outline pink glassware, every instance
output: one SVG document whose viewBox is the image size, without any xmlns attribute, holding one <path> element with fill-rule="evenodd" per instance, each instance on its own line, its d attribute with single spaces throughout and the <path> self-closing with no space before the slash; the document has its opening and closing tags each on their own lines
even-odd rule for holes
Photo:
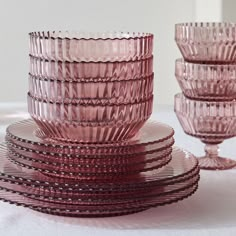
<svg viewBox="0 0 236 236">
<path fill-rule="evenodd" d="M 40 77 L 50 80 L 56 80 L 84 82 L 93 82 L 97 81 L 102 82 L 114 81 L 125 80 L 133 80 L 138 78 L 145 77 L 152 75 L 153 71 L 153 56 L 145 59 L 127 61 L 109 62 L 111 61 L 103 62 L 63 62 L 43 59 L 31 56 L 30 57 L 30 75 Z"/>
<path fill-rule="evenodd" d="M 175 66 L 175 75 L 181 88 L 181 89 L 186 97 L 193 99 L 213 101 L 221 101 L 232 100 L 236 99 L 236 65 L 234 64 L 223 65 L 219 64 L 199 64 L 191 63 L 187 62 L 182 59 L 177 59 Z"/>
<path fill-rule="evenodd" d="M 94 144 L 89 145 L 81 143 L 77 144 L 77 143 L 64 142 L 47 138 L 43 132 L 41 131 L 33 120 L 29 119 L 14 123 L 7 127 L 6 133 L 7 133 L 6 137 L 7 141 L 15 145 L 19 148 L 34 150 L 37 154 L 48 154 L 62 159 L 69 158 L 97 158 L 110 158 L 113 156 L 117 157 L 118 156 L 137 155 L 141 153 L 146 153 L 155 150 L 164 150 L 173 145 L 174 141 L 173 139 L 174 131 L 170 126 L 154 121 L 149 121 L 140 129 L 139 133 L 132 138 L 122 142 Z"/>
<path fill-rule="evenodd" d="M 8 183 L 5 186 L 10 184 L 14 186 L 14 189 L 31 195 L 33 199 L 33 194 L 41 196 L 41 200 L 45 200 L 49 201 L 60 202 L 58 201 L 65 203 L 65 201 L 69 204 L 77 204 L 84 201 L 90 201 L 90 204 L 108 204 L 115 201 L 119 202 L 122 201 L 132 201 L 132 200 L 150 196 L 155 191 L 162 191 L 170 187 L 180 188 L 181 185 L 187 185 L 194 182 L 198 181 L 199 177 L 199 168 L 196 168 L 188 173 L 186 173 L 180 177 L 176 177 L 171 181 L 164 182 L 157 185 L 155 184 L 150 184 L 138 187 L 126 186 L 121 185 L 117 188 L 113 188 L 112 186 L 103 187 L 99 189 L 97 188 L 89 188 L 92 186 L 84 186 L 78 191 L 72 191 L 74 189 L 58 187 L 60 188 L 47 187 L 43 186 L 43 187 L 31 184 L 31 185 L 21 182 L 13 181 L 9 179 L 0 179 L 0 186 L 4 188 L 4 183 Z"/>
<path fill-rule="evenodd" d="M 121 124 L 125 122 L 139 121 L 147 118 L 151 115 L 152 109 L 153 98 L 152 93 L 150 97 L 143 101 L 134 103 L 124 104 L 117 104 L 105 105 L 101 104 L 97 105 L 92 105 L 72 103 L 52 102 L 45 100 L 37 99 L 33 97 L 28 92 L 28 109 L 31 116 L 36 120 L 38 119 L 46 122 L 47 121 L 70 122 L 78 123 L 78 125 L 92 125 L 94 122 L 94 125 L 107 125 Z"/>
<path fill-rule="evenodd" d="M 121 165 L 109 165 L 109 161 L 103 166 L 98 166 L 90 163 L 90 164 L 73 166 L 69 165 L 53 165 L 48 162 L 35 162 L 35 160 L 15 153 L 10 150 L 8 155 L 11 161 L 17 165 L 26 168 L 35 170 L 47 175 L 54 177 L 74 179 L 83 180 L 89 179 L 90 180 L 93 178 L 101 181 L 116 178 L 122 175 L 127 177 L 132 176 L 135 174 L 139 174 L 143 172 L 160 168 L 170 162 L 171 158 L 171 149 L 168 154 L 168 152 L 157 153 L 153 153 L 148 155 L 143 155 L 139 157 L 138 163 L 129 164 Z M 144 159 L 147 158 L 147 160 Z"/>
<path fill-rule="evenodd" d="M 180 182 L 176 182 L 169 185 L 163 186 L 151 186 L 145 189 L 138 189 L 133 191 L 129 191 L 120 193 L 112 193 L 112 191 L 101 194 L 95 192 L 93 193 L 86 193 L 82 194 L 72 193 L 74 194 L 68 193 L 61 194 L 58 192 L 50 191 L 46 191 L 43 189 L 39 189 L 36 187 L 31 187 L 31 188 L 16 184 L 9 181 L 0 181 L 0 188 L 8 190 L 15 190 L 19 194 L 32 199 L 49 202 L 55 203 L 68 204 L 72 204 L 77 206 L 87 205 L 94 206 L 110 205 L 117 204 L 117 206 L 122 204 L 129 203 L 140 202 L 144 200 L 151 200 L 151 198 L 159 196 L 165 194 L 169 192 L 175 193 L 182 189 L 188 188 L 191 184 L 196 184 L 199 178 L 199 173 L 192 176 L 187 179 Z"/>
<path fill-rule="evenodd" d="M 63 162 L 53 161 L 53 156 L 47 155 L 48 158 L 46 160 L 46 154 L 43 158 L 36 153 L 28 150 L 21 150 L 8 143 L 7 146 L 9 153 L 9 157 L 14 161 L 22 163 L 24 165 L 37 168 L 43 168 L 46 170 L 58 172 L 65 172 L 68 176 L 68 173 L 72 173 L 74 175 L 79 175 L 84 173 L 93 175 L 94 174 L 99 174 L 104 173 L 105 176 L 110 172 L 130 174 L 129 172 L 135 171 L 140 172 L 148 169 L 155 168 L 159 168 L 163 166 L 169 162 L 171 158 L 172 147 L 166 149 L 162 151 L 154 151 L 138 155 L 129 155 L 121 157 L 117 156 L 113 156 L 112 158 L 108 156 L 107 160 L 102 158 L 85 157 L 84 161 L 82 157 L 80 158 L 69 158 Z M 149 163 L 154 164 L 148 168 Z"/>
<path fill-rule="evenodd" d="M 56 139 L 74 142 L 101 143 L 102 142 L 111 142 L 124 140 L 130 138 L 136 134 L 150 116 L 152 112 L 152 107 L 153 99 L 152 97 L 145 101 L 138 103 L 111 105 L 85 105 L 69 103 L 54 103 L 36 99 L 28 95 L 28 109 L 31 116 L 47 136 Z"/>
<path fill-rule="evenodd" d="M 121 166 L 122 167 L 126 166 L 129 167 L 129 166 L 141 163 L 147 163 L 158 160 L 158 158 L 162 159 L 164 157 L 171 154 L 172 150 L 173 141 L 168 144 L 164 149 L 157 149 L 144 151 L 139 153 L 133 153 L 122 155 L 118 153 L 103 155 L 61 155 L 53 153 L 41 152 L 37 152 L 31 149 L 27 149 L 17 145 L 12 141 L 8 139 L 7 143 L 7 147 L 9 151 L 16 155 L 19 155 L 19 158 L 24 158 L 33 162 L 44 163 L 48 165 L 55 166 L 55 168 L 61 167 L 68 168 L 67 169 L 80 167 L 90 167 L 105 168 L 106 166 L 111 167 Z"/>
<path fill-rule="evenodd" d="M 161 168 L 147 171 L 137 175 L 137 174 L 127 177 L 122 175 L 112 179 L 100 181 L 96 181 L 94 177 L 90 179 L 81 179 L 80 181 L 71 179 L 52 177 L 43 174 L 35 170 L 17 166 L 9 160 L 8 152 L 5 146 L 1 145 L 0 151 L 2 159 L 0 166 L 0 181 L 11 181 L 12 183 L 21 184 L 30 187 L 37 187 L 46 191 L 54 191 L 68 193 L 104 193 L 108 191 L 120 192 L 134 191 L 140 189 L 145 189 L 151 186 L 164 186 L 183 181 L 192 177 L 199 173 L 198 162 L 194 156 L 187 152 L 181 150 L 175 147 L 173 148 L 172 159 L 167 165 Z"/>
<path fill-rule="evenodd" d="M 32 97 L 52 102 L 74 103 L 78 104 L 95 105 L 103 104 L 101 105 L 110 104 L 122 104 L 139 102 L 147 99 L 152 96 L 153 90 L 153 81 L 154 75 L 152 75 L 145 77 L 138 78 L 134 80 L 104 81 L 87 82 L 68 81 L 54 80 L 50 80 L 39 77 L 29 75 L 29 92 Z"/>
<path fill-rule="evenodd" d="M 117 203 L 113 204 L 114 205 L 110 204 L 106 207 L 102 206 L 76 205 L 71 204 L 71 205 L 60 203 L 53 203 L 35 199 L 35 194 L 32 199 L 26 194 L 21 194 L 14 190 L 2 187 L 0 189 L 0 200 L 13 204 L 17 206 L 21 206 L 37 211 L 49 214 L 55 215 L 75 217 L 107 217 L 124 215 L 131 214 L 146 210 L 153 207 L 163 206 L 163 205 L 172 203 L 177 202 L 191 196 L 197 190 L 198 186 L 197 182 L 188 185 L 175 191 L 166 192 L 165 194 L 154 195 L 149 199 L 141 199 L 136 202 L 135 201 L 131 204 L 130 202 L 118 205 Z"/>
<path fill-rule="evenodd" d="M 198 138 L 204 143 L 206 144 L 205 149 L 205 156 L 200 158 L 199 159 L 199 166 L 203 169 L 210 169 L 214 170 L 219 169 L 227 169 L 232 168 L 236 165 L 236 161 L 234 160 L 223 158 L 219 156 L 219 150 L 218 145 L 226 139 L 231 138 L 236 136 L 236 101 L 225 101 L 220 102 L 208 101 L 192 100 L 187 98 L 182 94 L 176 94 L 175 97 L 175 111 L 180 123 L 187 134 Z"/>
<path fill-rule="evenodd" d="M 158 170 L 145 172 L 141 178 L 136 175 L 131 178 L 122 178 L 117 180 L 117 185 L 113 185 L 110 181 L 106 183 L 95 183 L 93 180 L 90 187 L 86 182 L 84 186 L 82 181 L 70 182 L 65 182 L 65 188 L 62 187 L 62 183 L 58 184 L 57 181 L 66 181 L 63 179 L 52 178 L 51 180 L 45 176 L 31 170 L 14 168 L 14 165 L 7 160 L 8 156 L 6 149 L 2 146 L 0 150 L 2 159 L 0 166 L 0 184 L 1 194 L 0 199 L 16 204 L 52 214 L 72 216 L 109 216 L 118 214 L 126 214 L 177 201 L 191 195 L 197 188 L 199 177 L 199 170 L 197 164 L 197 160 L 190 154 L 175 148 L 173 159 L 167 166 Z M 91 186 L 96 187 L 98 192 L 94 191 Z M 23 178 L 27 176 L 27 178 L 25 182 Z M 55 192 L 57 187 L 59 192 Z M 106 190 L 103 188 L 106 184 Z M 77 189 L 79 192 L 73 192 Z M 32 186 L 31 188 L 26 186 Z"/>
<path fill-rule="evenodd" d="M 201 63 L 211 63 L 209 64 L 220 63 L 225 64 L 230 63 L 234 63 L 236 60 L 236 53 L 235 49 L 236 45 L 236 26 L 234 23 L 198 22 L 194 23 L 183 23 L 175 25 L 175 39 L 178 46 L 183 56 L 186 61 Z"/>
<path fill-rule="evenodd" d="M 54 31 L 50 32 L 33 32 L 29 34 L 30 38 L 30 54 L 35 57 L 52 60 L 74 62 L 106 62 L 135 60 L 149 57 L 152 55 L 153 47 L 153 35 L 149 33 L 110 32 L 104 33 L 94 33 L 72 32 L 65 31 L 65 32 L 57 31 L 59 32 Z"/>
</svg>

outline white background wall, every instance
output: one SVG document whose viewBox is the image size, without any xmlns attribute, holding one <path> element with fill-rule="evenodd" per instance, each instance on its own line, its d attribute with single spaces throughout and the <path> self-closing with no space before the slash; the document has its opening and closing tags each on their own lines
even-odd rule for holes
<svg viewBox="0 0 236 236">
<path fill-rule="evenodd" d="M 224 21 L 236 22 L 236 1 L 234 0 L 222 0 L 222 17 Z"/>
<path fill-rule="evenodd" d="M 221 0 L 36 0 L 0 0 L 0 27 L 1 31 L 0 46 L 0 65 L 1 71 L 0 102 L 15 101 L 26 101 L 26 97 L 28 81 L 28 32 L 40 30 L 74 30 L 97 31 L 115 30 L 151 32 L 155 34 L 155 48 L 154 52 L 155 58 L 155 109 L 157 104 L 173 104 L 173 95 L 179 91 L 177 83 L 174 77 L 174 64 L 175 60 L 180 54 L 174 42 L 174 24 L 180 22 L 192 21 L 201 19 L 220 20 L 221 14 Z"/>
</svg>

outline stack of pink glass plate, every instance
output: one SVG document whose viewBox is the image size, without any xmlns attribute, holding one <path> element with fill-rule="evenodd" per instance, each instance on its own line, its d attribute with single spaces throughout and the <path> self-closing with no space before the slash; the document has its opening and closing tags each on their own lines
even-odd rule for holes
<svg viewBox="0 0 236 236">
<path fill-rule="evenodd" d="M 98 217 L 122 215 L 141 211 L 154 207 L 179 201 L 193 194 L 198 187 L 199 175 L 199 169 L 197 160 L 192 154 L 174 147 L 174 130 L 167 125 L 153 121 L 147 121 L 152 112 L 153 92 L 153 35 L 144 33 L 102 33 L 94 34 L 59 32 L 39 32 L 30 34 L 30 62 L 28 106 L 32 119 L 24 120 L 10 125 L 6 131 L 6 143 L 0 146 L 1 159 L 0 170 L 0 199 L 16 205 L 21 205 L 42 212 L 59 215 L 85 217 Z"/>
<path fill-rule="evenodd" d="M 176 25 L 175 38 L 178 46 L 184 58 L 176 60 L 175 74 L 183 93 L 175 95 L 175 111 L 184 130 L 188 134 L 198 138 L 205 144 L 205 156 L 198 159 L 201 168 L 213 170 L 220 169 L 229 169 L 236 166 L 236 160 L 219 157 L 218 152 L 218 144 L 222 143 L 225 139 L 236 137 L 236 51 L 234 50 L 236 45 L 236 24 L 228 23 L 185 23 Z"/>
</svg>

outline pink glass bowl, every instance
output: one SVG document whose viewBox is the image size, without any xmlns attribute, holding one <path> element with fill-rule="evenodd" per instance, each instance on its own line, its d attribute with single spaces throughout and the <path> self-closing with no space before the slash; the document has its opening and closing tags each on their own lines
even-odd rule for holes
<svg viewBox="0 0 236 236">
<path fill-rule="evenodd" d="M 96 105 L 95 106 L 91 105 L 69 104 L 61 103 L 51 103 L 35 99 L 28 95 L 28 109 L 31 116 L 46 136 L 56 139 L 75 142 L 90 142 L 94 143 L 120 141 L 127 139 L 135 135 L 150 116 L 152 112 L 152 107 L 153 99 L 152 97 L 148 100 L 138 103 L 106 106 Z"/>
<path fill-rule="evenodd" d="M 204 62 L 212 64 L 215 63 L 221 63 L 223 64 L 228 63 L 232 63 L 236 61 L 236 53 L 235 49 L 236 45 L 236 24 L 224 22 L 225 23 L 205 22 L 189 23 L 183 23 L 175 25 L 175 39 L 178 46 L 183 56 L 186 61 L 197 62 Z"/>
<path fill-rule="evenodd" d="M 152 55 L 153 47 L 153 35 L 149 33 L 110 32 L 104 33 L 94 33 L 72 32 L 65 31 L 65 32 L 57 31 L 59 32 L 54 31 L 50 32 L 33 32 L 29 34 L 30 38 L 30 54 L 37 57 L 51 60 L 75 62 L 91 62 L 124 61 L 141 59 L 149 57 Z"/>
<path fill-rule="evenodd" d="M 83 81 L 98 81 L 103 82 L 107 81 L 128 80 L 136 79 L 137 78 L 150 76 L 153 72 L 153 56 L 149 57 L 149 58 L 131 61 L 109 62 L 63 62 L 43 59 L 31 56 L 30 57 L 30 75 L 46 78 L 52 80 L 68 80 Z"/>
<path fill-rule="evenodd" d="M 103 82 L 95 81 L 97 82 L 82 82 L 70 81 L 50 80 L 39 77 L 29 75 L 29 91 L 32 97 L 53 102 L 57 102 L 72 103 L 97 105 L 101 104 L 103 105 L 108 104 L 124 104 L 131 103 L 140 102 L 147 99 L 152 96 L 153 90 L 153 73 L 152 75 L 145 77 L 132 80 L 111 81 Z"/>
<path fill-rule="evenodd" d="M 200 167 L 207 169 L 226 169 L 231 168 L 236 165 L 236 161 L 219 157 L 218 154 L 218 144 L 222 143 L 226 139 L 231 138 L 236 136 L 236 100 L 223 102 L 192 100 L 187 98 L 182 94 L 175 94 L 175 111 L 181 125 L 186 133 L 192 136 L 199 138 L 202 142 L 206 144 L 205 148 L 206 154 L 205 156 L 199 159 Z"/>
<path fill-rule="evenodd" d="M 34 98 L 31 94 L 28 93 L 28 107 L 30 115 L 36 119 L 39 119 L 47 121 L 74 122 L 83 125 L 88 125 L 93 123 L 98 125 L 107 124 L 121 124 L 125 122 L 136 121 L 145 119 L 150 117 L 152 110 L 153 99 L 153 95 L 146 100 L 138 103 L 121 104 L 117 105 L 116 104 L 108 105 L 99 104 L 97 105 L 92 105 L 72 103 L 68 103 L 52 102 L 44 100 Z"/>
<path fill-rule="evenodd" d="M 105 143 L 123 141 L 131 138 L 137 133 L 147 120 L 149 118 L 145 118 L 141 120 L 136 120 L 128 122 L 124 122 L 120 124 L 100 124 L 102 125 L 96 124 L 88 124 L 84 125 L 79 123 L 73 122 L 64 122 L 56 120 L 43 120 L 39 118 L 36 118 L 32 117 L 40 128 L 44 133 L 46 137 L 63 141 L 67 142 L 88 143 Z"/>
<path fill-rule="evenodd" d="M 212 100 L 223 101 L 236 99 L 236 64 L 223 65 L 217 64 L 199 64 L 191 63 L 187 62 L 182 59 L 177 59 L 175 66 L 175 75 L 182 90 L 185 96 L 193 99 L 204 100 Z"/>
</svg>

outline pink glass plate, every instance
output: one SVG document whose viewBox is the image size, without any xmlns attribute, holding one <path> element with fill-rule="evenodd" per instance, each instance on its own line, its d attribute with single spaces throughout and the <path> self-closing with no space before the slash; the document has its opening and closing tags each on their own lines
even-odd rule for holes
<svg viewBox="0 0 236 236">
<path fill-rule="evenodd" d="M 134 203 L 136 204 L 128 204 L 128 208 L 127 206 L 118 207 L 114 206 L 107 208 L 102 207 L 102 208 L 94 210 L 87 206 L 83 206 L 77 207 L 73 205 L 66 205 L 66 207 L 61 204 L 56 204 L 48 203 L 25 197 L 20 195 L 13 191 L 8 191 L 0 190 L 0 199 L 3 201 L 8 202 L 12 204 L 19 205 L 38 211 L 51 214 L 68 216 L 85 217 L 100 217 L 121 215 L 128 214 L 145 210 L 151 207 L 155 207 L 176 202 L 192 195 L 196 191 L 198 187 L 197 183 L 189 186 L 174 193 L 172 192 L 168 194 L 162 195 L 158 197 L 153 197 L 153 201 L 145 201 L 140 204 Z"/>
<path fill-rule="evenodd" d="M 152 75 L 145 77 L 138 78 L 134 80 L 127 80 L 111 81 L 99 82 L 101 81 L 89 82 L 66 81 L 54 80 L 49 80 L 41 77 L 29 76 L 29 91 L 32 97 L 34 98 L 52 102 L 53 103 L 58 102 L 79 104 L 86 105 L 109 105 L 113 104 L 117 105 L 122 104 L 137 103 L 146 100 L 152 96 L 153 90 L 153 81 L 154 75 Z"/>
<path fill-rule="evenodd" d="M 98 208 L 105 205 L 107 206 L 112 205 L 121 206 L 125 204 L 132 203 L 130 204 L 139 203 L 145 201 L 153 200 L 153 198 L 170 193 L 175 193 L 182 189 L 186 188 L 193 184 L 196 184 L 199 180 L 199 174 L 192 176 L 188 179 L 179 182 L 164 186 L 156 186 L 144 189 L 146 190 L 136 191 L 136 194 L 132 194 L 132 196 L 130 192 L 125 192 L 125 195 L 120 195 L 116 193 L 109 192 L 105 194 L 100 195 L 95 193 L 94 195 L 90 194 L 79 194 L 81 195 L 69 193 L 66 195 L 56 194 L 53 192 L 48 192 L 40 190 L 36 188 L 31 188 L 16 184 L 11 183 L 7 181 L 6 182 L 0 181 L 0 189 L 14 191 L 23 196 L 34 199 L 47 202 L 58 203 L 71 205 L 84 206 L 82 205 L 94 206 L 94 208 Z M 114 196 L 115 193 L 117 197 Z"/>
<path fill-rule="evenodd" d="M 6 178 L 8 177 L 2 175 L 0 179 L 1 182 L 6 182 L 21 186 L 21 187 L 26 189 L 26 192 L 30 192 L 37 195 L 59 198 L 64 200 L 69 198 L 77 200 L 80 199 L 84 201 L 86 200 L 88 201 L 92 200 L 97 201 L 104 200 L 131 199 L 135 196 L 138 198 L 142 195 L 150 194 L 155 190 L 161 191 L 165 186 L 169 186 L 178 184 L 195 179 L 195 177 L 199 176 L 199 170 L 198 166 L 192 169 L 192 170 L 185 174 L 167 181 L 157 182 L 151 182 L 147 183 L 144 180 L 143 185 L 137 185 L 131 184 L 129 185 L 119 184 L 114 185 L 114 181 L 107 181 L 106 185 L 105 182 L 101 182 L 102 184 L 96 183 L 94 185 L 83 183 L 78 186 L 78 182 L 74 181 L 74 186 L 69 180 L 66 184 L 66 179 L 64 179 L 65 186 L 52 186 L 47 182 L 38 181 L 37 184 L 32 183 L 30 179 L 27 181 L 23 179 L 16 176 L 11 178 Z M 10 164 L 5 168 L 4 172 L 13 172 L 15 169 L 15 173 L 19 170 L 15 167 Z M 167 171 L 163 167 L 163 171 Z M 39 176 L 37 172 L 36 175 Z"/>
<path fill-rule="evenodd" d="M 236 98 L 236 65 L 232 64 L 225 65 L 217 64 L 198 64 L 186 62 L 182 59 L 177 59 L 175 66 L 175 74 L 179 84 L 185 96 L 193 99 L 202 100 L 220 101 L 232 100 Z"/>
<path fill-rule="evenodd" d="M 172 138 L 174 134 L 174 130 L 170 126 L 153 121 L 148 121 L 142 128 L 137 135 L 129 140 L 112 144 L 81 144 L 69 143 L 51 140 L 46 138 L 43 133 L 37 131 L 37 126 L 34 121 L 29 119 L 18 122 L 11 125 L 7 128 L 7 136 L 16 144 L 22 147 L 27 148 L 38 151 L 53 153 L 74 154 L 94 154 L 92 155 L 112 154 L 119 155 L 123 153 L 126 155 L 132 153 L 130 154 L 138 153 L 153 149 L 159 149 L 165 147 L 167 143 L 171 140 L 172 144 Z"/>
<path fill-rule="evenodd" d="M 188 23 L 176 24 L 175 29 L 175 39 L 178 46 L 183 56 L 186 61 L 210 63 L 210 64 L 219 63 L 223 64 L 232 63 L 236 62 L 236 53 L 235 49 L 236 43 L 236 38 L 235 34 L 236 28 L 236 23 L 219 22 L 221 23 L 211 22 L 192 22 Z"/>
<path fill-rule="evenodd" d="M 175 111 L 181 125 L 186 133 L 192 136 L 199 138 L 202 142 L 206 144 L 205 149 L 206 155 L 199 159 L 199 164 L 201 168 L 206 169 L 228 169 L 236 166 L 236 161 L 224 158 L 219 157 L 218 148 L 218 144 L 222 143 L 226 139 L 236 136 L 236 100 L 223 102 L 192 100 L 187 98 L 182 94 L 176 94 L 175 99 Z"/>
<path fill-rule="evenodd" d="M 30 169 L 23 168 L 19 168 L 12 163 L 8 159 L 8 154 L 6 146 L 1 146 L 0 151 L 2 161 L 0 164 L 0 179 L 6 179 L 16 182 L 20 182 L 31 185 L 35 186 L 55 188 L 65 188 L 70 189 L 74 191 L 80 191 L 85 188 L 86 191 L 90 190 L 95 189 L 103 191 L 103 187 L 108 188 L 116 189 L 125 188 L 144 187 L 150 185 L 160 185 L 164 183 L 167 183 L 187 175 L 192 172 L 198 167 L 198 163 L 195 157 L 189 153 L 176 148 L 173 149 L 172 158 L 168 165 L 161 168 L 132 175 L 128 176 L 120 176 L 112 179 L 101 181 L 99 178 L 97 182 L 95 178 L 91 177 L 91 179 L 87 178 L 84 180 L 77 180 L 61 178 L 51 178 L 42 174 L 37 171 Z"/>
<path fill-rule="evenodd" d="M 172 151 L 172 148 L 168 148 L 167 150 L 159 151 L 155 151 L 155 150 L 151 152 L 138 155 L 119 157 L 114 156 L 111 158 L 95 158 L 81 158 L 69 158 L 69 160 L 64 159 L 65 161 L 58 162 L 53 160 L 56 159 L 52 156 L 44 156 L 44 158 L 40 157 L 37 153 L 27 150 L 19 149 L 9 143 L 8 142 L 7 146 L 9 153 L 9 155 L 13 155 L 15 160 L 19 160 L 24 159 L 30 161 L 32 166 L 33 167 L 37 165 L 44 164 L 55 170 L 63 171 L 63 170 L 67 171 L 69 170 L 78 172 L 81 169 L 85 169 L 91 171 L 102 172 L 106 170 L 112 169 L 121 169 L 128 170 L 133 168 L 137 165 L 140 166 L 144 166 L 148 163 L 153 163 L 161 165 L 166 163 Z"/>
<path fill-rule="evenodd" d="M 157 169 L 165 165 L 170 162 L 171 158 L 170 154 L 168 155 L 164 154 L 164 156 L 158 158 L 148 162 L 135 163 L 134 165 L 115 166 L 111 166 L 107 165 L 104 167 L 93 166 L 89 165 L 76 167 L 69 167 L 61 166 L 56 168 L 55 166 L 49 165 L 45 163 L 34 162 L 22 156 L 13 154 L 10 150 L 8 156 L 12 162 L 19 166 L 30 169 L 33 169 L 47 175 L 52 176 L 63 178 L 79 179 L 80 180 L 87 179 L 91 180 L 92 178 L 97 179 L 104 180 L 118 178 L 122 175 L 128 177 L 128 176 L 151 170 Z"/>
<path fill-rule="evenodd" d="M 128 139 L 136 134 L 150 116 L 152 112 L 153 97 L 149 98 L 149 99 L 138 103 L 113 105 L 85 105 L 77 104 L 55 103 L 48 102 L 35 99 L 28 95 L 28 109 L 31 116 L 46 136 L 55 139 L 64 141 L 90 143 L 100 143 L 120 141 Z"/>
<path fill-rule="evenodd" d="M 184 188 L 199 181 L 199 168 L 195 173 L 173 182 L 162 186 L 144 186 L 144 188 L 137 188 L 135 187 L 131 189 L 122 188 L 122 190 L 107 189 L 103 189 L 103 191 L 98 192 L 95 190 L 89 192 L 83 191 L 78 192 L 70 191 L 64 189 L 59 191 L 54 189 L 48 188 L 40 188 L 40 186 L 27 186 L 18 182 L 15 183 L 9 180 L 0 180 L 0 189 L 3 188 L 11 189 L 20 193 L 25 196 L 30 198 L 48 202 L 59 203 L 74 205 L 83 205 L 100 206 L 114 204 L 134 203 L 135 202 L 146 200 L 172 192 L 178 192 L 179 190 Z"/>
<path fill-rule="evenodd" d="M 30 38 L 30 54 L 39 58 L 50 59 L 59 61 L 80 62 L 84 61 L 87 62 L 95 62 L 102 61 L 100 62 L 115 61 L 124 61 L 141 59 L 149 57 L 152 55 L 153 47 L 153 35 L 149 33 L 140 33 L 118 32 L 90 33 L 61 31 L 54 31 L 50 32 L 33 32 L 29 34 Z"/>
<path fill-rule="evenodd" d="M 155 159 L 158 160 L 158 158 L 166 154 L 169 155 L 172 151 L 172 146 L 174 142 L 172 138 L 166 146 L 164 146 L 160 149 L 151 149 L 145 148 L 141 153 L 118 154 L 112 153 L 114 154 L 90 155 L 66 155 L 54 153 L 40 152 L 30 149 L 24 148 L 15 144 L 10 139 L 6 138 L 7 142 L 7 146 L 8 150 L 25 157 L 32 161 L 41 163 L 41 162 L 56 166 L 61 166 L 76 167 L 86 165 L 90 166 L 91 165 L 99 167 L 103 167 L 109 164 L 109 165 L 113 166 L 120 165 L 127 165 L 125 166 L 133 165 L 136 163 L 149 162 Z M 156 158 L 151 158 L 154 156 Z"/>
<path fill-rule="evenodd" d="M 9 179 L 0 179 L 0 186 L 10 188 L 23 193 L 28 194 L 33 198 L 32 194 L 37 198 L 45 201 L 49 201 L 62 202 L 70 204 L 76 204 L 84 202 L 92 204 L 109 204 L 113 202 L 130 201 L 147 197 L 150 197 L 157 193 L 161 193 L 168 190 L 178 189 L 182 186 L 195 182 L 199 179 L 199 168 L 197 168 L 190 173 L 180 178 L 168 182 L 161 185 L 150 185 L 142 187 L 130 186 L 127 188 L 121 185 L 119 189 L 109 188 L 105 188 L 97 190 L 95 189 L 85 188 L 79 191 L 69 190 L 68 188 L 60 189 L 50 188 L 38 186 L 30 186 L 24 183 L 12 181 Z"/>
<path fill-rule="evenodd" d="M 156 143 L 149 144 L 141 146 L 136 146 L 136 148 L 126 147 L 128 148 L 117 149 L 117 147 L 101 150 L 103 149 L 96 149 L 98 150 L 92 148 L 91 150 L 87 149 L 83 150 L 79 149 L 79 151 L 75 150 L 75 148 L 63 148 L 63 150 L 58 149 L 53 147 L 39 146 L 38 145 L 25 143 L 10 137 L 8 134 L 5 138 L 7 144 L 9 148 L 13 146 L 18 154 L 20 149 L 21 150 L 34 153 L 37 158 L 41 160 L 46 160 L 45 159 L 49 161 L 51 158 L 54 162 L 65 163 L 63 164 L 70 163 L 76 163 L 82 161 L 85 163 L 88 162 L 92 162 L 92 160 L 97 163 L 107 163 L 107 161 L 115 163 L 119 161 L 122 163 L 127 163 L 134 158 L 139 159 L 140 156 L 153 153 L 154 152 L 167 151 L 173 146 L 174 142 L 174 138 L 172 137 L 166 140 Z M 29 148 L 32 147 L 33 149 Z"/>
<path fill-rule="evenodd" d="M 36 57 L 30 56 L 30 74 L 34 76 L 38 76 L 46 79 L 55 80 L 69 81 L 73 80 L 79 82 L 104 82 L 124 80 L 134 80 L 138 78 L 150 76 L 153 72 L 153 58 L 152 56 L 148 58 L 139 60 L 132 61 L 110 62 L 62 62 L 50 60 L 41 59 Z"/>
</svg>

